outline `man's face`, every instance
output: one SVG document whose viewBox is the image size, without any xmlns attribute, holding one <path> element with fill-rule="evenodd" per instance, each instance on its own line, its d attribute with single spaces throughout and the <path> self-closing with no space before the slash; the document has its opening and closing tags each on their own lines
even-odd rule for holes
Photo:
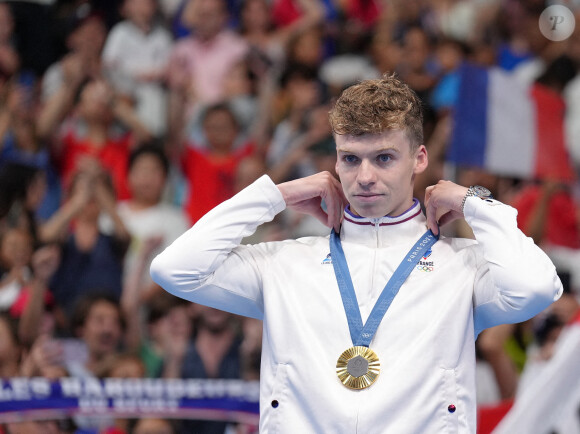
<svg viewBox="0 0 580 434">
<path fill-rule="evenodd" d="M 379 134 L 358 136 L 336 135 L 337 153 L 336 171 L 339 176 L 346 197 L 350 204 L 351 211 L 360 216 L 371 218 L 378 218 L 386 215 L 393 216 L 400 215 L 412 205 L 413 195 L 413 187 L 415 175 L 424 171 L 428 164 L 426 148 L 422 145 L 415 151 L 411 153 L 411 144 L 403 130 L 389 130 Z"/>
<path fill-rule="evenodd" d="M 102 357 L 114 353 L 120 342 L 122 333 L 121 322 L 119 315 L 119 310 L 113 305 L 107 301 L 102 300 L 95 303 L 91 308 L 85 321 L 81 336 L 86 343 L 90 353 L 97 357 Z"/>
<path fill-rule="evenodd" d="M 208 330 L 213 333 L 221 332 L 227 329 L 230 325 L 230 321 L 233 316 L 229 313 L 224 311 L 201 305 L 196 305 L 196 312 L 200 320 L 201 327 L 204 327 Z"/>
<path fill-rule="evenodd" d="M 192 11 L 193 16 L 192 18 L 195 29 L 195 36 L 204 41 L 212 40 L 222 29 L 227 20 L 227 14 L 226 5 L 223 0 L 189 0 L 196 2 Z"/>
</svg>

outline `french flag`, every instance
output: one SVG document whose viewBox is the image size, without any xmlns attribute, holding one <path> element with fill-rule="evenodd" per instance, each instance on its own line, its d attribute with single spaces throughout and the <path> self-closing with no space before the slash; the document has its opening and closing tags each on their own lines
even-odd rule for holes
<svg viewBox="0 0 580 434">
<path fill-rule="evenodd" d="M 543 179 L 548 178 L 569 181 L 575 178 L 565 141 L 564 119 L 565 103 L 558 93 L 538 83 L 528 86 L 523 85 L 507 72 L 499 68 L 486 68 L 466 63 L 460 69 L 459 91 L 454 113 L 454 125 L 451 142 L 448 152 L 448 160 L 459 166 L 478 167 L 498 175 L 528 179 Z"/>
</svg>

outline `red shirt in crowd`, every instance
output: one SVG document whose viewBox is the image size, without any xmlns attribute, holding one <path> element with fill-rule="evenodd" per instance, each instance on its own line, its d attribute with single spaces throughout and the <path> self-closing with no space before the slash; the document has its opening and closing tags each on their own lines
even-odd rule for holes
<svg viewBox="0 0 580 434">
<path fill-rule="evenodd" d="M 72 128 L 70 128 L 65 134 L 62 140 L 61 167 L 61 175 L 65 186 L 68 185 L 73 175 L 75 174 L 79 160 L 86 156 L 93 157 L 99 161 L 106 170 L 110 173 L 118 200 L 124 200 L 130 197 L 127 179 L 128 170 L 127 166 L 130 152 L 131 134 L 127 133 L 108 138 L 107 142 L 101 145 L 96 145 L 92 143 Z"/>
<path fill-rule="evenodd" d="M 554 193 L 549 200 L 543 239 L 548 244 L 576 249 L 580 249 L 580 232 L 578 226 L 576 206 L 574 199 L 567 191 L 561 190 Z M 518 210 L 518 218 L 517 216 L 518 227 L 525 233 L 535 207 L 539 200 L 542 193 L 541 186 L 535 185 L 525 188 L 514 200 L 512 206 Z"/>
<path fill-rule="evenodd" d="M 234 183 L 237 167 L 241 159 L 253 153 L 254 145 L 249 143 L 238 148 L 228 155 L 216 157 L 208 151 L 199 149 L 189 146 L 186 151 L 183 160 L 185 176 L 189 184 L 189 191 L 185 206 L 185 210 L 192 224 L 216 206 L 234 195 Z"/>
</svg>

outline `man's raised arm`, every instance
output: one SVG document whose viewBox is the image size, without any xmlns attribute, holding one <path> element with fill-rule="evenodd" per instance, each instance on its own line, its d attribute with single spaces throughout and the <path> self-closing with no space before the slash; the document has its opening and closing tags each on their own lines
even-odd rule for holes
<svg viewBox="0 0 580 434">
<path fill-rule="evenodd" d="M 517 211 L 511 207 L 492 199 L 482 200 L 476 197 L 468 197 L 464 200 L 467 188 L 448 181 L 442 181 L 426 190 L 426 212 L 429 227 L 433 228 L 437 223 L 444 224 L 456 218 L 463 216 L 473 231 L 478 244 L 475 248 L 478 270 L 474 287 L 474 317 L 476 334 L 485 329 L 499 324 L 521 322 L 535 316 L 560 297 L 563 290 L 554 265 L 546 254 L 518 229 L 516 219 Z"/>
<path fill-rule="evenodd" d="M 281 184 L 277 186 L 265 175 L 230 199 L 213 209 L 157 256 L 151 263 L 151 275 L 154 281 L 174 295 L 191 301 L 234 313 L 261 319 L 263 312 L 262 287 L 262 267 L 268 255 L 268 249 L 274 249 L 274 245 L 258 247 L 240 245 L 241 239 L 252 234 L 260 224 L 270 221 L 287 206 L 314 215 L 329 226 L 339 227 L 344 203 L 344 198 L 339 182 L 326 171 L 312 176 Z M 322 198 L 327 204 L 328 215 L 321 207 Z"/>
</svg>

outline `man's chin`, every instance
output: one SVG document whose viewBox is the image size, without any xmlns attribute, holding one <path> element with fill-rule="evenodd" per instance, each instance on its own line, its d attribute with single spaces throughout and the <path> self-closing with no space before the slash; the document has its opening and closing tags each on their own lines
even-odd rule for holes
<svg viewBox="0 0 580 434">
<path fill-rule="evenodd" d="M 386 215 L 387 213 L 384 208 L 378 209 L 380 208 L 368 206 L 369 207 L 363 207 L 359 206 L 353 207 L 351 202 L 350 207 L 351 212 L 357 216 L 367 218 L 380 218 Z"/>
</svg>

